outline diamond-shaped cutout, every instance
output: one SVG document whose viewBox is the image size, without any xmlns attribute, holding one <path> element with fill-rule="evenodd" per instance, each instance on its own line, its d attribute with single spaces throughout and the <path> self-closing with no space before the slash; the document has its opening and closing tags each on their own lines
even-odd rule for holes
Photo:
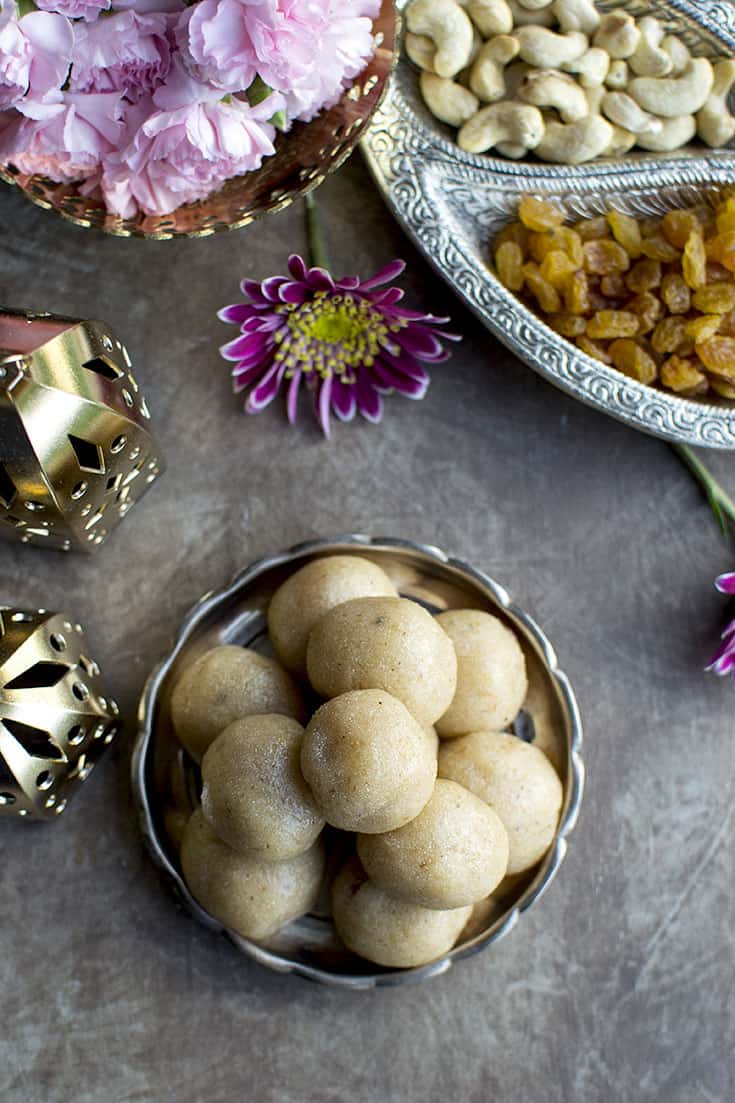
<svg viewBox="0 0 735 1103">
<path fill-rule="evenodd" d="M 4 464 L 0 462 L 0 505 L 6 509 L 10 509 L 17 495 L 17 489 Z"/>
<path fill-rule="evenodd" d="M 105 357 L 96 357 L 82 364 L 84 369 L 109 380 L 114 381 L 121 377 L 124 373 Z"/>
<path fill-rule="evenodd" d="M 105 470 L 105 463 L 102 449 L 95 443 L 72 434 L 68 434 L 68 439 L 75 453 L 80 469 L 87 472 L 103 474 Z"/>
<path fill-rule="evenodd" d="M 3 686 L 5 690 L 18 690 L 48 688 L 55 686 L 64 678 L 70 668 L 66 664 L 47 661 L 39 661 Z"/>
<path fill-rule="evenodd" d="M 63 752 L 53 741 L 48 732 L 16 720 L 4 718 L 2 722 L 7 729 L 31 756 L 45 759 L 60 760 L 64 758 Z"/>
</svg>

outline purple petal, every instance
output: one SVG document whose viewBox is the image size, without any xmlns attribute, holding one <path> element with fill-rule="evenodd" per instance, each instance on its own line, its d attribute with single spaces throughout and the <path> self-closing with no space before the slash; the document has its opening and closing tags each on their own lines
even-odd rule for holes
<svg viewBox="0 0 735 1103">
<path fill-rule="evenodd" d="M 298 281 L 305 281 L 307 274 L 307 267 L 303 258 L 297 254 L 291 254 L 288 259 L 287 267 L 293 278 Z"/>
<path fill-rule="evenodd" d="M 301 379 L 302 374 L 301 370 L 297 370 L 291 379 L 289 383 L 287 395 L 287 416 L 289 423 L 294 424 L 296 419 L 298 398 Z"/>
<path fill-rule="evenodd" d="M 312 291 L 305 283 L 301 282 L 289 281 L 281 287 L 279 293 L 280 299 L 284 302 L 300 305 L 312 297 Z"/>
<path fill-rule="evenodd" d="M 431 331 L 419 325 L 414 325 L 406 328 L 394 335 L 397 343 L 407 352 L 416 358 L 430 362 L 444 358 L 445 351 L 440 341 Z"/>
<path fill-rule="evenodd" d="M 260 355 L 264 349 L 272 343 L 272 339 L 269 334 L 253 333 L 249 332 L 220 347 L 220 354 L 225 360 L 234 361 L 252 361 L 254 357 Z"/>
<path fill-rule="evenodd" d="M 383 291 L 374 293 L 370 293 L 366 296 L 374 306 L 384 308 L 391 308 L 404 297 L 404 291 L 397 287 L 390 287 Z M 417 316 L 423 318 L 423 314 Z"/>
<path fill-rule="evenodd" d="M 398 355 L 393 355 L 387 348 L 382 348 L 380 354 L 380 359 L 392 368 L 414 380 L 423 381 L 427 378 L 426 373 L 417 360 L 404 350 L 401 350 Z"/>
<path fill-rule="evenodd" d="M 381 420 L 383 412 L 383 399 L 367 379 L 361 377 L 355 385 L 357 407 L 361 415 L 370 422 L 376 423 Z"/>
<path fill-rule="evenodd" d="M 286 277 L 280 276 L 273 276 L 263 281 L 261 285 L 263 297 L 270 302 L 280 302 L 279 289 L 285 284 L 289 282 Z"/>
<path fill-rule="evenodd" d="M 307 274 L 306 281 L 309 287 L 316 291 L 334 291 L 335 287 L 334 282 L 330 274 L 324 268 L 312 267 Z"/>
<path fill-rule="evenodd" d="M 233 383 L 233 393 L 240 393 L 257 381 L 267 367 L 267 361 L 264 360 L 240 372 L 237 368 L 232 371 Z"/>
<path fill-rule="evenodd" d="M 228 305 L 217 312 L 218 318 L 224 322 L 234 324 L 240 324 L 249 318 L 253 316 L 253 309 L 251 304 L 247 303 L 239 303 Z"/>
<path fill-rule="evenodd" d="M 406 266 L 405 262 L 401 260 L 395 259 L 382 268 L 371 278 L 361 283 L 361 290 L 370 290 L 390 282 L 402 274 Z"/>
<path fill-rule="evenodd" d="M 715 654 L 711 662 L 706 669 L 721 676 L 725 675 L 735 669 L 735 642 L 731 639 L 722 644 Z"/>
<path fill-rule="evenodd" d="M 357 276 L 348 276 L 342 278 L 338 281 L 336 281 L 335 286 L 340 290 L 346 290 L 351 291 L 359 289 L 360 285 L 360 278 Z"/>
<path fill-rule="evenodd" d="M 337 417 L 344 422 L 349 422 L 354 418 L 356 410 L 356 402 L 355 389 L 354 385 L 347 385 L 335 378 L 333 382 L 332 393 L 332 407 Z"/>
<path fill-rule="evenodd" d="M 330 438 L 331 434 L 330 413 L 331 397 L 333 381 L 333 377 L 329 374 L 322 382 L 317 394 L 317 401 L 318 419 L 326 437 Z"/>
<path fill-rule="evenodd" d="M 270 403 L 277 394 L 285 368 L 283 364 L 277 362 L 273 364 L 256 388 L 251 393 L 246 404 L 246 411 L 251 414 L 260 412 Z"/>
<path fill-rule="evenodd" d="M 381 388 L 398 391 L 406 397 L 418 400 L 423 398 L 428 388 L 430 379 L 427 373 L 422 372 L 423 378 L 419 377 L 413 378 L 399 371 L 392 368 L 378 358 L 373 365 L 371 370 L 379 383 Z"/>
<path fill-rule="evenodd" d="M 260 282 L 247 278 L 242 280 L 240 286 L 243 294 L 254 301 L 254 303 L 261 304 L 268 302 L 263 295 Z"/>
<path fill-rule="evenodd" d="M 720 574 L 715 581 L 716 588 L 722 593 L 735 595 L 735 572 Z"/>
</svg>

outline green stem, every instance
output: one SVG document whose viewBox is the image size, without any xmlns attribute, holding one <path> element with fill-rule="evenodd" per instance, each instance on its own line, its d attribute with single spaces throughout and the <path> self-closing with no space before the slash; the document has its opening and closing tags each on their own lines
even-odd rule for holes
<svg viewBox="0 0 735 1103">
<path fill-rule="evenodd" d="M 723 534 L 727 536 L 727 521 L 735 525 L 735 503 L 716 479 L 688 446 L 673 444 L 671 447 L 699 483 Z"/>
<path fill-rule="evenodd" d="M 318 207 L 311 191 L 304 196 L 307 241 L 308 245 L 308 255 L 309 265 L 329 269 L 329 261 L 322 228 Z"/>
</svg>

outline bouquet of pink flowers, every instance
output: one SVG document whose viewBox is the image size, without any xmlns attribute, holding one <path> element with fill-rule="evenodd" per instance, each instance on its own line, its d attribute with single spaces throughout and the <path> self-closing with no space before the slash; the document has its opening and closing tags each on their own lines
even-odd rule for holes
<svg viewBox="0 0 735 1103">
<path fill-rule="evenodd" d="M 127 219 L 139 212 L 166 214 L 186 203 L 205 198 L 230 178 L 258 168 L 264 157 L 274 153 L 275 132 L 333 105 L 374 52 L 372 21 L 379 11 L 379 0 L 199 0 L 188 6 L 181 0 L 0 0 L 0 160 L 24 173 L 39 174 L 60 182 L 78 182 L 83 194 L 101 197 L 110 211 Z"/>
</svg>

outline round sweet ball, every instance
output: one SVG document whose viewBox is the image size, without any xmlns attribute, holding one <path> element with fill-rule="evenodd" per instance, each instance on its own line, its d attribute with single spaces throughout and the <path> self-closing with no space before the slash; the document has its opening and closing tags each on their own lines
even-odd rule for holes
<svg viewBox="0 0 735 1103">
<path fill-rule="evenodd" d="M 563 798 L 563 790 L 559 777 L 542 751 L 507 733 L 475 732 L 442 744 L 439 755 L 439 774 L 464 786 L 490 805 L 498 815 L 508 834 L 510 849 L 507 874 L 517 874 L 533 866 L 544 856 L 554 838 Z"/>
<path fill-rule="evenodd" d="M 324 853 L 321 843 L 316 843 L 307 851 L 281 862 L 270 862 L 252 854 L 241 854 L 228 847 L 211 828 L 202 815 L 201 809 L 197 809 L 189 819 L 184 833 L 180 855 L 185 881 L 194 898 L 211 915 L 226 927 L 247 938 L 259 940 L 268 938 L 286 923 L 311 911 L 317 899 L 324 871 Z"/>
<path fill-rule="evenodd" d="M 439 747 L 439 736 L 434 726 L 429 726 L 424 729 L 428 740 L 435 756 L 438 755 Z"/>
<path fill-rule="evenodd" d="M 310 635 L 307 651 L 307 669 L 312 686 L 323 696 L 334 697 L 352 690 L 381 689 L 402 701 L 417 721 L 425 727 L 434 724 L 450 705 L 456 688 L 456 659 L 452 642 L 434 618 L 421 606 L 409 599 L 370 597 L 349 601 L 333 609 L 320 620 Z"/>
<path fill-rule="evenodd" d="M 508 726 L 521 708 L 528 689 L 525 659 L 515 634 L 497 618 L 486 612 L 468 609 L 447 611 L 437 616 L 437 621 L 454 644 L 457 660 L 457 682 L 455 695 L 448 709 L 437 722 L 437 729 L 442 739 L 480 730 L 500 731 Z"/>
<path fill-rule="evenodd" d="M 380 690 L 365 690 L 346 693 L 327 702 L 314 714 L 305 731 L 301 753 L 301 766 L 304 777 L 312 792 L 317 806 L 328 823 L 343 830 L 370 833 L 389 831 L 413 819 L 430 798 L 436 776 L 437 758 L 427 734 L 399 700 Z"/>
<path fill-rule="evenodd" d="M 278 663 L 247 648 L 229 645 L 212 648 L 184 670 L 173 690 L 171 701 L 171 717 L 176 736 L 193 757 L 199 760 L 212 742 L 229 724 L 246 715 L 278 713 L 299 719 L 304 715 L 300 691 L 290 676 Z"/>
<path fill-rule="evenodd" d="M 430 909 L 452 909 L 472 904 L 491 893 L 504 877 L 508 865 L 509 847 L 508 835 L 499 817 L 484 801 L 456 782 L 439 778 L 428 802 L 418 816 L 401 828 L 379 835 L 359 835 L 357 839 L 358 855 L 371 880 L 390 894 Z"/>
<path fill-rule="evenodd" d="M 299 769 L 303 729 L 297 721 L 289 717 L 274 714 L 245 717 L 228 726 L 209 747 L 202 761 L 202 810 L 204 817 L 219 837 L 237 851 L 248 851 L 270 861 L 287 859 L 301 853 L 312 846 L 325 824 Z"/>
<path fill-rule="evenodd" d="M 336 930 L 344 944 L 355 953 L 384 967 L 407 968 L 422 965 L 441 957 L 451 949 L 473 911 L 470 906 L 447 910 L 429 909 L 390 895 L 368 878 L 358 860 L 352 859 L 341 869 L 334 882 L 332 892 L 332 909 Z"/>
<path fill-rule="evenodd" d="M 303 677 L 306 673 L 306 652 L 309 633 L 325 613 L 342 603 L 357 597 L 370 596 L 396 596 L 397 590 L 382 569 L 370 561 L 358 556 L 336 555 L 311 561 L 288 578 L 275 592 L 269 606 L 268 615 L 268 629 L 276 654 L 285 667 Z"/>
</svg>

